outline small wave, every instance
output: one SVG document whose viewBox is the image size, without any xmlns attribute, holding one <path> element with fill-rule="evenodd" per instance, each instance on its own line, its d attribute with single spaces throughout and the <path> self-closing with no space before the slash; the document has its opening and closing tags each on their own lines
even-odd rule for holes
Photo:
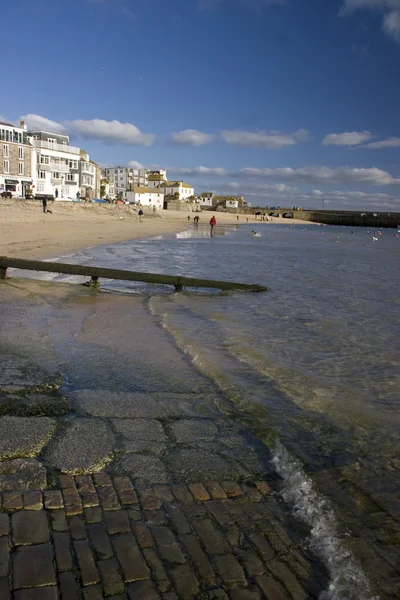
<svg viewBox="0 0 400 600">
<path fill-rule="evenodd" d="M 312 549 L 325 563 L 330 573 L 331 577 L 329 588 L 320 595 L 319 600 L 379 600 L 379 597 L 370 595 L 370 585 L 362 569 L 352 554 L 343 544 L 338 533 L 334 513 L 327 500 L 314 491 L 312 481 L 304 472 L 299 462 L 292 458 L 284 446 L 278 441 L 272 461 L 278 474 L 283 478 L 284 485 L 282 495 L 285 501 L 292 506 L 294 515 L 311 527 L 310 538 L 310 545 Z"/>
</svg>

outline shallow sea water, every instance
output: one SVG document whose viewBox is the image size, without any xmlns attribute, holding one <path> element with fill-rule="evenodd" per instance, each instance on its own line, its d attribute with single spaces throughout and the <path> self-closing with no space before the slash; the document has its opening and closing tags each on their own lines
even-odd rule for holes
<svg viewBox="0 0 400 600">
<path fill-rule="evenodd" d="M 187 290 L 177 294 L 163 287 L 102 281 L 101 290 L 124 294 L 87 292 L 63 302 L 63 320 L 47 334 L 54 351 L 46 360 L 64 365 L 64 390 L 72 394 L 87 389 L 129 393 L 145 392 L 193 393 L 207 399 L 220 389 L 219 412 L 237 411 L 235 417 L 250 423 L 273 452 L 272 466 L 282 478 L 281 492 L 298 517 L 307 522 L 313 532 L 310 541 L 330 566 L 333 584 L 325 599 L 372 598 L 362 569 L 351 557 L 365 558 L 364 572 L 374 579 L 374 563 L 363 556 L 358 543 L 370 541 L 371 529 L 363 515 L 378 514 L 367 494 L 375 494 L 373 478 L 390 478 L 390 491 L 400 480 L 400 334 L 398 281 L 399 277 L 400 238 L 394 237 L 395 230 L 382 230 L 381 234 L 362 228 L 328 227 L 260 224 L 235 228 L 219 228 L 211 239 L 207 226 L 169 236 L 91 248 L 58 260 L 79 264 L 262 284 L 270 287 L 270 292 L 255 294 Z M 358 522 L 345 502 L 345 495 L 356 498 L 361 511 Z M 43 274 L 42 279 L 82 283 L 81 278 Z M 354 492 L 354 480 L 362 476 L 364 485 Z M 32 318 L 32 332 L 41 326 Z M 262 233 L 260 237 L 252 237 L 252 228 Z M 66 331 L 74 332 L 68 341 Z M 205 413 L 211 407 L 205 402 Z"/>
</svg>

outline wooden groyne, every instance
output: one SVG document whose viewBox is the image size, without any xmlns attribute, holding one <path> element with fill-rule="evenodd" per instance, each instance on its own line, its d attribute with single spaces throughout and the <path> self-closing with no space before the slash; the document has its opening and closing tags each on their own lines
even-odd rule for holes
<svg viewBox="0 0 400 600">
<path fill-rule="evenodd" d="M 185 287 L 200 288 L 208 288 L 224 290 L 237 290 L 255 292 L 269 291 L 267 287 L 254 284 L 247 284 L 234 282 L 210 280 L 158 274 L 138 272 L 106 268 L 68 264 L 64 263 L 12 258 L 4 257 L 0 257 L 0 279 L 5 279 L 7 276 L 7 268 L 12 268 L 42 272 L 48 272 L 71 275 L 90 277 L 88 285 L 95 286 L 99 285 L 99 278 L 116 280 L 142 282 L 152 284 L 159 284 L 173 286 L 176 291 L 182 291 Z"/>
</svg>

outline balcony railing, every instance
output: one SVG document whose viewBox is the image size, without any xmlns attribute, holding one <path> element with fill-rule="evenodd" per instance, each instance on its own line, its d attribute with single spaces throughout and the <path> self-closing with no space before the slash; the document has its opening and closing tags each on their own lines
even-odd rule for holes
<svg viewBox="0 0 400 600">
<path fill-rule="evenodd" d="M 50 143 L 46 141 L 32 139 L 32 143 L 35 148 L 39 148 L 43 149 L 54 150 L 72 154 L 79 155 L 80 153 L 80 148 L 56 143 Z"/>
<path fill-rule="evenodd" d="M 69 166 L 64 164 L 60 164 L 52 162 L 51 165 L 52 170 L 55 172 L 65 173 L 69 172 Z"/>
</svg>

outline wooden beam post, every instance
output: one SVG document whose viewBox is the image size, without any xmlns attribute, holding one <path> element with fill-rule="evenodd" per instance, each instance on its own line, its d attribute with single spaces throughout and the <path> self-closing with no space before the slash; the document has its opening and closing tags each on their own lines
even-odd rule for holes
<svg viewBox="0 0 400 600">
<path fill-rule="evenodd" d="M 6 279 L 7 277 L 7 267 L 4 267 L 0 266 L 0 279 Z"/>
</svg>

